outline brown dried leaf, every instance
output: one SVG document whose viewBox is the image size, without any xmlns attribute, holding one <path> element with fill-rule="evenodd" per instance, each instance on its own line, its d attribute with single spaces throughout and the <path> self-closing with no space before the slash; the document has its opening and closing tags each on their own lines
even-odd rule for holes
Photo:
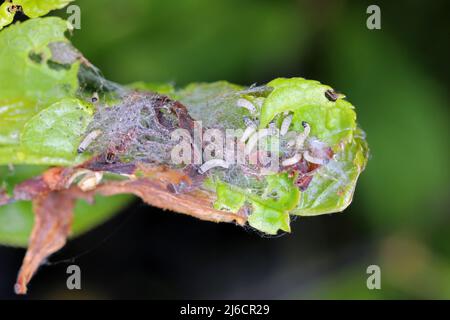
<svg viewBox="0 0 450 320">
<path fill-rule="evenodd" d="M 245 214 L 236 214 L 214 209 L 213 204 L 215 197 L 212 193 L 197 189 L 184 193 L 175 193 L 171 190 L 170 186 L 182 183 L 192 184 L 192 178 L 182 171 L 173 170 L 163 166 L 152 166 L 140 164 L 137 167 L 143 175 L 143 178 L 120 181 L 108 181 L 99 185 L 93 190 L 86 192 L 75 186 L 69 187 L 67 183 L 78 170 L 86 170 L 82 168 L 53 168 L 45 172 L 42 176 L 26 181 L 15 188 L 14 195 L 14 200 L 33 200 L 33 207 L 35 215 L 35 220 L 28 248 L 21 267 L 15 288 L 16 294 L 25 294 L 27 290 L 27 285 L 38 268 L 47 257 L 62 248 L 65 244 L 71 230 L 74 204 L 77 199 L 92 201 L 95 194 L 110 196 L 118 194 L 133 194 L 139 197 L 148 204 L 167 210 L 182 213 L 204 220 L 216 222 L 234 222 L 240 225 L 245 225 L 247 218 Z"/>
<path fill-rule="evenodd" d="M 157 180 L 141 179 L 136 180 L 122 181 L 114 181 L 104 184 L 98 186 L 95 192 L 102 195 L 109 196 L 117 194 L 130 193 L 139 197 L 148 204 L 167 210 L 182 213 L 204 220 L 216 222 L 235 222 L 240 225 L 244 225 L 246 221 L 246 217 L 241 215 L 214 209 L 212 205 L 214 200 L 212 194 L 204 191 L 198 190 L 187 193 L 176 194 L 168 190 L 166 185 Z"/>
<path fill-rule="evenodd" d="M 33 207 L 35 215 L 35 220 L 28 248 L 19 273 L 15 287 L 16 294 L 26 294 L 27 290 L 27 285 L 43 261 L 50 255 L 63 247 L 70 232 L 73 214 L 73 210 L 76 199 L 71 191 L 65 191 L 49 192 L 37 196 L 33 201 Z"/>
</svg>

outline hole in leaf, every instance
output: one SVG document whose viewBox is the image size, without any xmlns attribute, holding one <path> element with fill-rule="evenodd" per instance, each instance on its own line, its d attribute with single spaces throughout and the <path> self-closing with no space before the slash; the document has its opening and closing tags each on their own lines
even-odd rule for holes
<svg viewBox="0 0 450 320">
<path fill-rule="evenodd" d="M 31 52 L 30 51 L 29 55 L 28 55 L 30 60 L 36 63 L 41 64 L 43 60 L 43 57 L 41 53 Z"/>
<path fill-rule="evenodd" d="M 57 71 L 62 70 L 70 70 L 71 65 L 69 64 L 61 64 L 50 60 L 46 62 L 49 68 Z"/>
</svg>

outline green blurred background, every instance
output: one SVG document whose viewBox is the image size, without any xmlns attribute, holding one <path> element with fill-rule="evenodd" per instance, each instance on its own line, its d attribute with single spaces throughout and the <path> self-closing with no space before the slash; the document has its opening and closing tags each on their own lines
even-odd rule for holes
<svg viewBox="0 0 450 320">
<path fill-rule="evenodd" d="M 65 289 L 65 263 L 44 268 L 33 281 L 30 298 L 320 298 L 403 298 L 450 298 L 450 246 L 448 122 L 449 116 L 449 8 L 448 1 L 376 1 L 206 0 L 175 1 L 159 0 L 77 0 L 81 10 L 81 30 L 75 30 L 72 40 L 88 59 L 102 70 L 106 78 L 122 83 L 138 81 L 169 82 L 182 86 L 190 82 L 225 80 L 245 85 L 262 84 L 276 77 L 298 76 L 319 80 L 344 93 L 357 109 L 358 121 L 367 134 L 371 153 L 371 159 L 357 186 L 353 204 L 342 214 L 297 219 L 292 225 L 292 234 L 277 238 L 263 238 L 254 232 L 229 225 L 217 225 L 159 211 L 138 203 L 103 226 L 72 242 L 59 255 L 63 258 L 74 256 L 87 249 L 96 249 L 76 260 L 86 277 L 82 292 L 70 292 Z M 12 282 L 24 251 L 1 247 L 0 256 L 3 262 L 1 295 L 11 297 Z M 381 7 L 382 30 L 366 29 L 366 9 L 372 3 Z M 380 265 L 382 277 L 382 290 L 368 290 L 366 268 L 371 264 Z M 68 16 L 63 9 L 58 15 Z"/>
</svg>

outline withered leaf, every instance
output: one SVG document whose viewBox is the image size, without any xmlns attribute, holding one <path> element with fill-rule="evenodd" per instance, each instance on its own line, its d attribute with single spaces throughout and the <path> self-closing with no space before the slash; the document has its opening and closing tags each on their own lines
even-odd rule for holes
<svg viewBox="0 0 450 320">
<path fill-rule="evenodd" d="M 50 255 L 63 247 L 70 232 L 73 215 L 73 210 L 76 198 L 69 189 L 64 191 L 53 191 L 38 195 L 33 200 L 33 207 L 35 215 L 35 220 L 28 248 L 19 273 L 15 287 L 16 294 L 26 294 L 27 290 L 27 285 L 36 271 L 44 260 Z"/>
<path fill-rule="evenodd" d="M 203 190 L 197 189 L 184 193 L 173 193 L 168 186 L 182 182 L 191 183 L 191 178 L 182 171 L 173 170 L 163 166 L 152 166 L 140 164 L 136 166 L 144 177 L 120 181 L 107 181 L 98 185 L 95 189 L 85 192 L 76 186 L 71 186 L 67 184 L 71 176 L 77 173 L 77 170 L 86 170 L 79 168 L 52 168 L 45 172 L 39 177 L 23 182 L 15 187 L 13 200 L 32 200 L 35 220 L 27 251 L 20 270 L 15 288 L 16 294 L 26 294 L 28 284 L 39 267 L 47 257 L 62 248 L 70 234 L 74 208 L 77 198 L 92 202 L 95 194 L 110 196 L 118 194 L 133 194 L 139 197 L 146 203 L 163 209 L 186 214 L 204 220 L 216 222 L 234 222 L 240 225 L 244 225 L 248 219 L 244 213 L 234 213 L 213 209 L 213 203 L 216 197 L 211 193 Z"/>
</svg>

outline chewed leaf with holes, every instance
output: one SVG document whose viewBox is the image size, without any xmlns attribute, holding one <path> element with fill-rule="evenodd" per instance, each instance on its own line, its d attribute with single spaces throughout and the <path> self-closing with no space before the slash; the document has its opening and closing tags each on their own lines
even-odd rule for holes
<svg viewBox="0 0 450 320">
<path fill-rule="evenodd" d="M 292 79 L 278 78 L 266 84 L 274 89 L 264 102 L 261 113 L 260 119 L 260 127 L 265 127 L 274 119 L 276 115 L 285 112 L 293 112 L 293 130 L 299 131 L 303 130 L 300 122 L 305 121 L 309 123 L 311 127 L 311 135 L 316 137 L 333 147 L 338 143 L 342 141 L 346 142 L 351 140 L 353 132 L 356 128 L 356 115 L 351 104 L 345 100 L 343 95 L 335 93 L 331 87 L 322 84 L 317 81 L 308 80 L 301 78 L 293 78 Z"/>
<path fill-rule="evenodd" d="M 38 112 L 52 103 L 69 96 L 74 96 L 78 87 L 77 75 L 79 67 L 79 62 L 75 61 L 60 68 L 58 64 L 52 61 L 52 52 L 49 46 L 52 43 L 69 43 L 64 34 L 68 27 L 64 20 L 57 18 L 49 18 L 43 19 L 39 18 L 16 24 L 0 32 L 0 120 L 2 124 L 0 128 L 0 145 L 14 145 L 18 143 L 20 132 L 27 121 Z"/>
<path fill-rule="evenodd" d="M 0 30 L 4 27 L 10 24 L 13 20 L 16 12 L 20 10 L 26 15 L 31 18 L 35 18 L 40 17 L 45 15 L 52 10 L 64 8 L 68 4 L 75 0 L 8 0 L 3 3 L 0 7 Z"/>
<path fill-rule="evenodd" d="M 59 18 L 39 18 L 12 25 L 0 32 L 0 204 L 8 203 L 8 197 L 12 197 L 15 186 L 24 181 L 41 175 L 49 165 L 58 165 L 69 166 L 82 161 L 86 157 L 77 155 L 76 150 L 86 126 L 92 117 L 93 110 L 91 106 L 75 98 L 78 89 L 79 55 L 64 35 L 67 29 L 67 23 Z M 34 220 L 30 202 L 18 201 L 0 207 L 0 243 L 26 247 Z M 130 197 L 124 194 L 108 198 L 97 196 L 95 206 L 77 201 L 72 229 L 74 235 L 82 233 L 107 219 L 130 201 Z M 1 7 L 2 13 L 5 6 L 5 2 Z M 49 1 L 39 1 L 45 5 Z"/>
<path fill-rule="evenodd" d="M 359 174 L 364 170 L 368 156 L 368 150 L 364 132 L 357 127 L 355 109 L 348 101 L 344 100 L 344 95 L 336 93 L 331 87 L 323 85 L 316 81 L 307 80 L 300 78 L 287 79 L 279 78 L 267 84 L 274 89 L 266 99 L 262 108 L 260 125 L 265 126 L 278 115 L 284 112 L 293 113 L 291 129 L 300 132 L 304 130 L 302 123 L 307 122 L 310 127 L 310 144 L 323 144 L 328 147 L 333 154 L 329 161 L 302 178 L 308 178 L 310 182 L 302 193 L 301 199 L 297 207 L 292 213 L 298 215 L 315 215 L 342 211 L 350 204 Z"/>
<path fill-rule="evenodd" d="M 5 26 L 9 24 L 13 21 L 15 13 L 15 9 L 11 3 L 7 2 L 3 2 L 0 6 L 0 30 Z"/>
<path fill-rule="evenodd" d="M 51 11 L 57 9 L 63 8 L 67 5 L 74 0 L 13 0 L 13 3 L 21 6 L 23 11 L 28 17 L 32 18 L 36 18 L 45 15 Z"/>
<path fill-rule="evenodd" d="M 216 185 L 217 200 L 215 204 L 216 208 L 237 212 L 246 208 L 250 225 L 269 234 L 276 234 L 278 230 L 289 231 L 289 214 L 300 215 L 316 215 L 343 211 L 351 202 L 358 177 L 367 162 L 368 150 L 364 132 L 356 126 L 356 115 L 352 105 L 330 87 L 315 81 L 298 78 L 287 79 L 279 77 L 259 89 L 259 94 L 253 95 L 241 87 L 234 87 L 225 83 L 191 85 L 189 92 L 194 93 L 198 90 L 197 100 L 193 102 L 185 98 L 185 93 L 181 91 L 181 97 L 194 113 L 197 106 L 206 109 L 197 114 L 197 119 L 208 122 L 212 114 L 216 112 L 215 106 L 219 105 L 218 110 L 226 114 L 233 119 L 240 119 L 246 115 L 258 122 L 261 129 L 274 125 L 282 127 L 283 118 L 291 117 L 289 124 L 289 131 L 298 137 L 305 131 L 305 122 L 309 131 L 298 151 L 298 159 L 294 160 L 296 156 L 289 158 L 290 150 L 283 145 L 279 153 L 282 166 L 281 170 L 284 174 L 275 174 L 262 178 L 263 186 L 258 186 L 259 182 L 246 178 L 244 173 L 232 174 L 234 169 L 229 169 L 228 173 L 218 170 L 211 172 L 212 176 L 221 182 Z M 289 206 L 284 206 L 280 200 L 267 205 L 267 188 L 274 185 L 284 186 L 291 194 Z M 237 107 L 235 102 L 239 98 L 244 98 L 253 105 L 256 115 Z M 283 159 L 291 163 L 283 168 Z M 239 127 L 239 122 L 235 121 L 234 128 Z M 310 156 L 315 153 L 323 158 Z M 224 97 L 229 97 L 226 105 Z M 260 99 L 259 106 L 255 99 Z M 280 137 L 280 141 L 286 138 Z M 222 92 L 216 89 L 221 88 Z"/>
</svg>

